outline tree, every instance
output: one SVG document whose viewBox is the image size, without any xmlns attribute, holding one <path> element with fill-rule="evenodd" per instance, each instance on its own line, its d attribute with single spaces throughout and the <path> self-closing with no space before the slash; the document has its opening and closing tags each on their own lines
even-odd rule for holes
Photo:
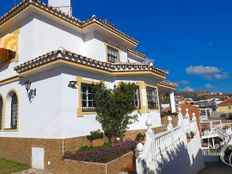
<svg viewBox="0 0 232 174">
<path fill-rule="evenodd" d="M 130 124 L 137 119 L 137 115 L 132 115 L 132 113 L 136 108 L 134 103 L 136 86 L 134 83 L 125 83 L 121 82 L 118 86 L 116 86 L 112 89 L 107 89 L 103 82 L 101 82 L 94 85 L 94 89 L 96 105 L 97 119 L 101 124 L 104 132 L 108 139 L 111 141 L 115 138 L 118 137 L 122 138 L 123 135 L 128 127 L 129 123 Z"/>
</svg>

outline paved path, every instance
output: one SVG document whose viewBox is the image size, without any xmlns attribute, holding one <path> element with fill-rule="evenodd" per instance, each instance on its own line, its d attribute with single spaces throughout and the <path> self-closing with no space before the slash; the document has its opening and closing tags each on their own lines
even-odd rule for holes
<svg viewBox="0 0 232 174">
<path fill-rule="evenodd" d="M 40 170 L 32 169 L 27 169 L 29 170 L 25 170 L 20 172 L 12 173 L 13 174 L 53 174 L 51 173 L 45 172 Z"/>
<path fill-rule="evenodd" d="M 216 162 L 218 163 L 209 163 L 205 165 L 206 167 L 197 174 L 232 174 L 232 167 L 228 167 L 222 163 L 220 162 Z"/>
</svg>

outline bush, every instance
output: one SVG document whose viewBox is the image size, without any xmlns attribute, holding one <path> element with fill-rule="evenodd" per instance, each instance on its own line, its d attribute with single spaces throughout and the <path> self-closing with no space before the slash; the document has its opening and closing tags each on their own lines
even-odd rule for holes
<svg viewBox="0 0 232 174">
<path fill-rule="evenodd" d="M 115 159 L 120 157 L 125 154 L 135 149 L 137 144 L 137 142 L 136 141 L 128 140 L 117 144 L 116 144 L 112 147 L 107 147 L 95 148 L 91 150 L 83 151 L 77 151 L 77 152 L 73 154 L 69 152 L 67 152 L 65 153 L 63 158 L 65 159 L 69 159 L 79 161 L 95 162 L 104 163 L 109 162 Z"/>
<path fill-rule="evenodd" d="M 87 139 L 91 141 L 98 139 L 102 139 L 103 137 L 103 133 L 99 130 L 95 131 L 91 131 L 90 134 L 90 135 L 87 136 Z"/>
<path fill-rule="evenodd" d="M 134 97 L 136 89 L 136 85 L 133 83 L 124 83 L 122 82 L 116 86 L 112 89 L 108 89 L 104 84 L 102 81 L 101 83 L 95 84 L 94 87 L 94 95 L 96 103 L 97 120 L 101 123 L 105 136 L 111 141 L 118 137 L 122 139 L 123 135 L 128 127 L 128 125 L 132 123 L 137 119 L 137 115 L 133 115 L 131 114 L 136 108 L 134 104 Z"/>
<path fill-rule="evenodd" d="M 145 134 L 138 133 L 135 139 L 135 140 L 140 142 L 141 141 L 145 140 Z"/>
<path fill-rule="evenodd" d="M 102 146 L 97 147 L 87 146 L 87 145 L 80 147 L 79 151 L 86 151 L 93 150 L 105 147 L 112 147 L 112 143 L 111 142 L 107 142 L 109 143 L 106 143 Z"/>
</svg>

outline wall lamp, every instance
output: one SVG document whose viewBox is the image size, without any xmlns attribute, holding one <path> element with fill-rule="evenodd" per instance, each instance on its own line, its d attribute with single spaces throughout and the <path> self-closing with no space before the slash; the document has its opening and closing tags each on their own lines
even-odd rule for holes
<svg viewBox="0 0 232 174">
<path fill-rule="evenodd" d="M 30 101 L 32 101 L 30 100 L 36 96 L 36 89 L 31 89 L 31 83 L 28 79 L 24 84 L 26 90 L 28 94 Z"/>
<path fill-rule="evenodd" d="M 76 88 L 77 82 L 78 81 L 69 81 L 68 87 L 72 88 Z"/>
<path fill-rule="evenodd" d="M 27 92 L 30 90 L 31 86 L 31 83 L 28 79 L 24 84 L 25 86 L 25 90 L 26 88 Z"/>
</svg>

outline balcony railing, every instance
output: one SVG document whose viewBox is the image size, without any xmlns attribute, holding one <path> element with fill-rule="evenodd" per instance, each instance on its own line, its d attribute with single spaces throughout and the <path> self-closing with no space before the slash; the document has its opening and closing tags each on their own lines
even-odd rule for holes
<svg viewBox="0 0 232 174">
<path fill-rule="evenodd" d="M 173 127 L 172 123 L 172 119 L 169 115 L 168 120 L 169 122 L 167 126 L 167 130 L 164 132 L 155 135 L 152 129 L 151 128 L 152 124 L 149 120 L 145 121 L 148 128 L 146 132 L 146 140 L 144 144 L 144 145 L 140 143 L 137 145 L 137 149 L 139 153 L 139 155 L 136 160 L 136 166 L 137 174 L 146 174 L 151 173 L 151 172 L 155 174 L 159 164 L 164 156 L 167 155 L 167 152 L 172 152 L 181 144 L 187 144 L 188 140 L 188 138 L 186 135 L 191 133 L 195 135 L 195 134 L 199 134 L 195 114 L 193 114 L 192 119 L 191 121 L 189 116 L 188 111 L 185 117 L 181 114 L 181 109 L 179 108 L 178 122 L 178 126 L 174 128 Z"/>
</svg>

